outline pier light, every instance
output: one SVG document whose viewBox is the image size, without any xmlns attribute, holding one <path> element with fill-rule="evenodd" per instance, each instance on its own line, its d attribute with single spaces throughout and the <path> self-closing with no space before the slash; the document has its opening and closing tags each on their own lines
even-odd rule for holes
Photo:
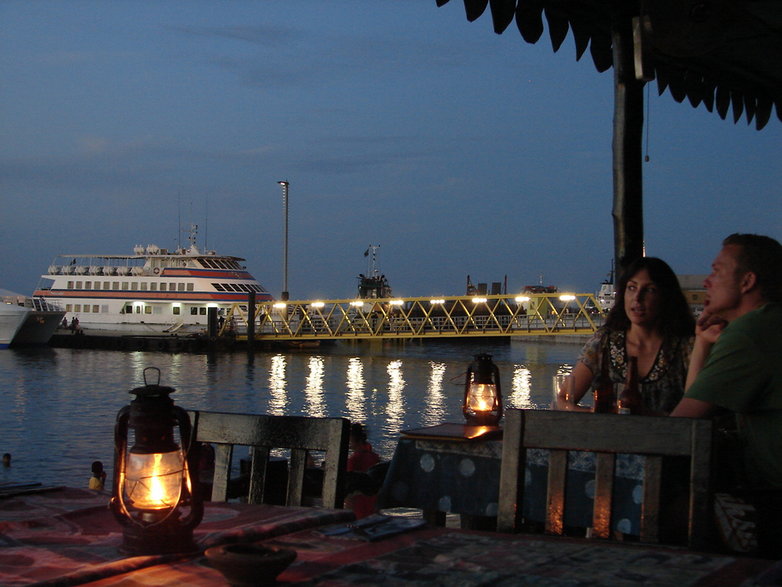
<svg viewBox="0 0 782 587">
<path fill-rule="evenodd" d="M 559 300 L 564 302 L 568 302 L 573 301 L 577 298 L 574 295 L 570 294 L 564 294 L 559 296 Z"/>
<path fill-rule="evenodd" d="M 389 301 L 390 305 L 395 306 L 400 306 L 404 305 L 404 300 L 398 299 L 394 299 Z"/>
<path fill-rule="evenodd" d="M 285 309 L 287 306 L 287 304 L 283 302 L 277 302 L 273 304 L 273 308 L 278 309 Z"/>
<path fill-rule="evenodd" d="M 529 296 L 518 296 L 513 299 L 517 302 L 519 303 L 523 303 L 531 301 Z"/>
<path fill-rule="evenodd" d="M 211 307 L 217 308 L 219 307 L 217 303 L 211 302 L 209 303 L 207 303 L 206 306 L 208 308 L 213 308 Z"/>
<path fill-rule="evenodd" d="M 169 396 L 175 389 L 159 385 L 160 373 L 158 369 L 148 367 L 144 372 L 144 386 L 129 391 L 137 397 L 118 412 L 115 428 L 115 454 L 113 487 L 110 504 L 113 514 L 123 527 L 122 551 L 134 555 L 160 554 L 197 551 L 193 538 L 193 529 L 202 521 L 203 505 L 198 491 L 194 491 L 194 480 L 198 479 L 198 458 L 195 450 L 191 451 L 192 431 L 187 411 L 175 405 Z M 147 372 L 152 369 L 158 371 L 158 383 L 153 385 L 147 384 Z"/>
<path fill-rule="evenodd" d="M 492 356 L 488 354 L 480 354 L 475 356 L 475 360 L 468 368 L 466 374 L 463 407 L 463 411 L 467 424 L 473 425 L 496 426 L 502 417 L 502 400 L 499 370 L 492 360 Z"/>
<path fill-rule="evenodd" d="M 481 297 L 475 297 L 471 299 L 474 304 L 486 303 L 488 300 L 487 298 Z"/>
<path fill-rule="evenodd" d="M 354 307 L 362 307 L 364 306 L 364 302 L 361 300 L 350 301 L 350 305 Z"/>
<path fill-rule="evenodd" d="M 435 305 L 441 305 L 445 303 L 445 300 L 443 299 L 433 299 L 429 300 L 430 304 Z"/>
<path fill-rule="evenodd" d="M 320 301 L 316 301 L 314 302 L 313 302 L 309 305 L 313 308 L 317 308 L 319 309 L 325 307 L 325 303 Z"/>
</svg>

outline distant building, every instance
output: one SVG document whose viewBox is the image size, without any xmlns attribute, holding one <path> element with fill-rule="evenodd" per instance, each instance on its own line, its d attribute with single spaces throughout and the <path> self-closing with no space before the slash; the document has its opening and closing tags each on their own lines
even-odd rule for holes
<svg viewBox="0 0 782 587">
<path fill-rule="evenodd" d="M 704 308 L 705 297 L 706 291 L 703 285 L 704 281 L 708 275 L 677 275 L 678 279 L 686 299 L 696 316 L 700 314 Z"/>
</svg>

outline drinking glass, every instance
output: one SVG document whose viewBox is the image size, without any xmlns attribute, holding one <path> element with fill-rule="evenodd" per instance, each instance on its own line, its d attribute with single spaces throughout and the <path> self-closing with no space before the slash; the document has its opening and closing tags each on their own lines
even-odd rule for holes
<svg viewBox="0 0 782 587">
<path fill-rule="evenodd" d="M 574 394 L 573 390 L 574 388 L 575 382 L 571 375 L 570 371 L 564 370 L 560 370 L 553 376 L 552 387 L 552 409 L 557 409 L 559 396 L 558 393 L 560 390 L 567 389 L 566 401 L 570 404 L 575 404 L 573 400 Z"/>
</svg>

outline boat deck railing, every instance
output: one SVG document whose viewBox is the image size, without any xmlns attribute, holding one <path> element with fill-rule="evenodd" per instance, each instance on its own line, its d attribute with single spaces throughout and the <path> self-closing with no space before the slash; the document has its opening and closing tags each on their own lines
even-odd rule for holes
<svg viewBox="0 0 782 587">
<path fill-rule="evenodd" d="M 304 340 L 463 337 L 591 334 L 604 323 L 605 315 L 593 294 L 557 294 L 538 294 L 364 299 L 292 301 L 258 304 L 255 309 L 254 332 L 255 340 Z M 232 333 L 238 340 L 247 339 L 248 304 L 233 304 L 219 334 Z"/>
</svg>

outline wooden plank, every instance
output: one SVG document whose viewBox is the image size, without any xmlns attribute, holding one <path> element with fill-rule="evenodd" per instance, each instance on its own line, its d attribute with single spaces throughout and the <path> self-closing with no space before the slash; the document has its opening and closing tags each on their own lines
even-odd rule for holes
<svg viewBox="0 0 782 587">
<path fill-rule="evenodd" d="M 615 469 L 615 455 L 607 453 L 598 453 L 596 457 L 595 490 L 593 512 L 593 536 L 605 539 L 609 539 L 611 532 L 611 520 L 612 506 L 613 484 Z"/>
<path fill-rule="evenodd" d="M 263 503 L 264 499 L 265 481 L 266 480 L 270 451 L 268 447 L 251 447 L 250 462 L 250 476 L 248 494 L 248 503 L 257 504 Z"/>
<path fill-rule="evenodd" d="M 227 500 L 231 463 L 233 451 L 233 446 L 228 444 L 219 444 L 214 447 L 215 454 L 214 473 L 211 500 L 223 502 Z"/>
<path fill-rule="evenodd" d="M 514 532 L 519 525 L 524 495 L 524 477 L 526 454 L 522 441 L 523 431 L 523 413 L 519 410 L 508 410 L 506 414 L 503 436 L 502 459 L 500 474 L 497 525 L 497 530 L 501 532 Z"/>
<path fill-rule="evenodd" d="M 646 456 L 644 466 L 643 494 L 640 527 L 640 540 L 644 542 L 659 542 L 660 507 L 660 496 L 662 477 L 662 457 L 656 456 Z"/>
<path fill-rule="evenodd" d="M 711 533 L 711 515 L 713 511 L 713 495 L 711 489 L 711 479 L 713 444 L 713 423 L 709 420 L 693 420 L 691 471 L 690 476 L 690 508 L 688 543 L 691 548 L 704 548 L 708 545 L 708 541 Z"/>
<path fill-rule="evenodd" d="M 549 456 L 547 506 L 545 529 L 547 533 L 559 535 L 563 534 L 564 528 L 565 496 L 567 468 L 567 451 L 551 450 Z"/>
<path fill-rule="evenodd" d="M 307 459 L 307 451 L 302 449 L 292 449 L 291 452 L 286 505 L 291 506 L 298 506 L 302 505 L 305 472 Z"/>
<path fill-rule="evenodd" d="M 663 417 L 584 413 L 547 410 L 531 410 L 525 426 L 524 445 L 528 447 L 601 452 L 672 455 L 689 455 L 691 450 L 690 424 L 683 419 Z"/>
</svg>

